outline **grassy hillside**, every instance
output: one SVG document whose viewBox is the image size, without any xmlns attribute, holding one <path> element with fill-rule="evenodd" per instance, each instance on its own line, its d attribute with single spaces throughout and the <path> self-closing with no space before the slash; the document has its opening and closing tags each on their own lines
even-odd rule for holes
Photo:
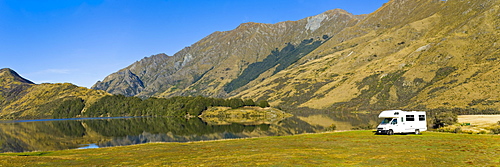
<svg viewBox="0 0 500 167">
<path fill-rule="evenodd" d="M 69 101 L 79 101 L 83 104 L 78 106 L 73 106 L 75 110 L 79 113 L 84 110 L 83 106 L 93 104 L 99 99 L 109 94 L 103 91 L 94 90 L 76 86 L 69 83 L 47 84 L 36 84 L 20 76 L 15 71 L 5 68 L 0 70 L 0 119 L 21 119 L 44 118 L 51 118 L 55 111 L 60 107 L 64 106 Z"/>
<path fill-rule="evenodd" d="M 500 74 L 500 45 L 498 41 L 500 37 L 500 2 L 483 0 L 473 1 L 437 1 L 433 0 L 407 1 L 392 0 L 375 12 L 369 15 L 359 23 L 340 32 L 341 36 L 335 36 L 300 60 L 293 66 L 236 95 L 238 97 L 258 99 L 270 99 L 272 105 L 291 108 L 300 108 L 310 110 L 336 111 L 381 110 L 395 108 L 414 110 L 454 110 L 465 113 L 490 113 L 500 111 L 500 99 L 498 95 Z"/>
<path fill-rule="evenodd" d="M 32 85 L 28 88 L 20 91 L 21 95 L 15 96 L 10 100 L 5 102 L 1 109 L 1 117 L 4 119 L 21 119 L 44 118 L 52 118 L 55 109 L 60 105 L 64 104 L 64 101 L 78 99 L 89 105 L 94 103 L 99 99 L 109 94 L 103 91 L 99 91 L 76 86 L 70 83 L 58 84 L 46 84 Z"/>
<path fill-rule="evenodd" d="M 209 107 L 222 106 L 235 109 L 245 106 L 252 106 L 269 107 L 268 101 L 260 101 L 256 103 L 250 99 L 243 100 L 238 98 L 227 99 L 203 97 L 202 96 L 192 97 L 155 98 L 141 99 L 137 97 L 127 97 L 123 95 L 111 95 L 101 90 L 96 90 L 79 87 L 69 83 L 46 84 L 35 84 L 21 77 L 14 71 L 10 69 L 2 69 L 0 72 L 0 119 L 35 119 L 58 118 L 91 117 L 110 117 L 133 116 L 198 116 Z"/>
<path fill-rule="evenodd" d="M 143 59 L 107 77 L 103 81 L 96 84 L 94 88 L 108 91 L 112 93 L 143 97 L 201 96 L 263 100 L 269 100 L 273 106 L 279 106 L 293 112 L 308 111 L 316 112 L 335 111 L 376 111 L 395 108 L 410 110 L 453 110 L 461 114 L 500 113 L 500 99 L 498 95 L 500 74 L 500 45 L 498 41 L 500 37 L 500 2 L 488 0 L 464 1 L 416 0 L 391 0 L 374 12 L 367 15 L 356 16 L 342 10 L 333 10 L 297 21 L 287 21 L 274 24 L 244 23 L 232 31 L 216 32 L 171 56 L 160 54 Z"/>
<path fill-rule="evenodd" d="M 71 150 L 47 152 L 15 153 L 8 153 L 0 154 L 0 164 L 11 166 L 30 165 L 59 166 L 65 165 L 78 166 L 128 166 L 255 166 L 372 166 L 376 165 L 407 166 L 500 166 L 500 144 L 500 135 L 472 135 L 426 132 L 422 135 L 398 135 L 390 136 L 374 135 L 369 131 L 349 131 L 351 132 L 330 133 L 275 137 L 270 137 L 234 140 L 186 143 L 157 143 L 120 147 L 79 150 Z"/>
<path fill-rule="evenodd" d="M 268 100 L 273 105 L 292 112 L 377 111 L 389 109 L 451 111 L 462 114 L 500 113 L 499 81 L 500 77 L 500 16 L 500 2 L 488 0 L 465 1 L 411 0 L 392 0 L 370 15 L 356 16 L 342 10 L 333 10 L 297 21 L 287 21 L 274 24 L 244 23 L 232 31 L 216 32 L 171 56 L 160 54 L 145 58 L 105 78 L 102 82 L 98 82 L 93 88 L 127 96 L 152 97 L 196 96 L 251 99 L 255 101 Z M 9 78 L 0 80 L 1 115 L 5 118 L 28 118 L 32 116 L 45 117 L 54 112 L 53 106 L 62 103 L 72 104 L 71 111 L 80 109 L 82 101 L 87 106 L 107 94 L 102 91 L 94 91 L 68 84 L 47 84 L 35 85 L 12 74 Z"/>
</svg>

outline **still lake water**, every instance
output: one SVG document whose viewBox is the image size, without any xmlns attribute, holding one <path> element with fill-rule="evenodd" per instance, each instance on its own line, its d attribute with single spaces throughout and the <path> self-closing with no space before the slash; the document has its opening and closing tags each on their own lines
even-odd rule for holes
<svg viewBox="0 0 500 167">
<path fill-rule="evenodd" d="M 256 137 L 292 135 L 306 133 L 315 133 L 324 132 L 330 125 L 335 124 L 337 130 L 348 130 L 362 128 L 376 125 L 378 121 L 376 114 L 369 114 L 338 113 L 334 114 L 310 114 L 296 115 L 292 117 L 286 118 L 278 122 L 268 124 L 264 123 L 248 123 L 217 124 L 204 122 L 202 119 L 196 118 L 187 119 L 176 117 L 149 117 L 125 118 L 68 119 L 48 120 L 10 121 L 0 122 L 0 152 L 14 152 L 45 151 L 84 148 L 92 148 L 107 147 L 129 145 L 153 142 L 183 142 Z"/>
</svg>

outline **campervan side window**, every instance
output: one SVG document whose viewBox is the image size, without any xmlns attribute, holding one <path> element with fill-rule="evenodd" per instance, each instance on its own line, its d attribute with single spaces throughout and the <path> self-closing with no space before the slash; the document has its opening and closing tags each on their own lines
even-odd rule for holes
<svg viewBox="0 0 500 167">
<path fill-rule="evenodd" d="M 415 121 L 414 115 L 406 115 L 406 121 Z"/>
<path fill-rule="evenodd" d="M 419 115 L 419 121 L 425 121 L 425 115 Z"/>
</svg>

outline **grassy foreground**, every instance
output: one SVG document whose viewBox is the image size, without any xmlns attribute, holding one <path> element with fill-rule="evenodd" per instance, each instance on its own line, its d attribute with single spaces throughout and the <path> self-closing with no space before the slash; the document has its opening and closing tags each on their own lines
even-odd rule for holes
<svg viewBox="0 0 500 167">
<path fill-rule="evenodd" d="M 231 140 L 185 143 L 155 143 L 129 146 L 93 149 L 22 153 L 10 153 L 0 154 L 0 165 L 7 166 L 35 165 L 44 166 L 59 166 L 63 165 L 80 166 L 210 166 L 329 166 L 344 166 L 348 165 L 367 166 L 387 165 L 392 166 L 481 166 L 500 166 L 500 135 L 474 135 L 426 132 L 422 135 L 397 135 L 389 136 L 375 135 L 370 131 L 351 131 L 347 132 L 299 135 L 293 136 L 271 137 Z"/>
</svg>

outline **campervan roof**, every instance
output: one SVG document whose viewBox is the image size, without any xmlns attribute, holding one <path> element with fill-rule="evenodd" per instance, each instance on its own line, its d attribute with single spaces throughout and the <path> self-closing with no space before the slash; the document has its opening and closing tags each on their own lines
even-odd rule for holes
<svg viewBox="0 0 500 167">
<path fill-rule="evenodd" d="M 386 110 L 388 111 L 384 111 L 379 114 L 379 118 L 393 118 L 400 117 L 400 113 L 404 111 L 400 110 Z"/>
</svg>

